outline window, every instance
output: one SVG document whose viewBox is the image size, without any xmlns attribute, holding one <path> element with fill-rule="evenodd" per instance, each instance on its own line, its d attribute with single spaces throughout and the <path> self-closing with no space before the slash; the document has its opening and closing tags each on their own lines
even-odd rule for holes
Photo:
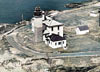
<svg viewBox="0 0 100 72">
<path fill-rule="evenodd" d="M 61 42 L 58 42 L 58 45 L 61 45 Z"/>
<path fill-rule="evenodd" d="M 54 44 L 57 45 L 57 43 Z"/>
<path fill-rule="evenodd" d="M 47 26 L 45 26 L 45 30 L 47 30 Z"/>
<path fill-rule="evenodd" d="M 58 29 L 59 31 L 59 27 L 58 25 Z"/>
<path fill-rule="evenodd" d="M 52 30 L 53 32 L 53 28 L 52 26 Z"/>
<path fill-rule="evenodd" d="M 64 45 L 64 40 L 63 43 Z"/>
</svg>

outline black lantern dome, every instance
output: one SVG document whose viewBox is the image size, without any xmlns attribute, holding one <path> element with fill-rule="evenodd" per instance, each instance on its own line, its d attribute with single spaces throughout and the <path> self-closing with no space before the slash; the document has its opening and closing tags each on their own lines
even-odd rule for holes
<svg viewBox="0 0 100 72">
<path fill-rule="evenodd" d="M 35 7 L 34 16 L 42 16 L 42 11 L 39 6 L 37 7 Z"/>
</svg>

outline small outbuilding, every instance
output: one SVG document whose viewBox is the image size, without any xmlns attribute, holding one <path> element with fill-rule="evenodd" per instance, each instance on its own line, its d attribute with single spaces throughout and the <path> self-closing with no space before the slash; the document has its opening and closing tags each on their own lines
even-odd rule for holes
<svg viewBox="0 0 100 72">
<path fill-rule="evenodd" d="M 89 33 L 89 27 L 86 25 L 82 26 L 78 26 L 76 29 L 76 34 L 79 35 L 83 35 Z"/>
<path fill-rule="evenodd" d="M 99 15 L 98 11 L 91 11 L 90 14 L 90 16 L 95 17 L 97 17 Z"/>
</svg>

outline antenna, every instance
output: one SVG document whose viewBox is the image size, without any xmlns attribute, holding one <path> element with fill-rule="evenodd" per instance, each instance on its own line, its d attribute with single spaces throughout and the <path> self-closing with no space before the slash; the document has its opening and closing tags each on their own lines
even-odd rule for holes
<svg viewBox="0 0 100 72">
<path fill-rule="evenodd" d="M 24 17 L 22 13 L 22 22 L 24 19 Z"/>
</svg>

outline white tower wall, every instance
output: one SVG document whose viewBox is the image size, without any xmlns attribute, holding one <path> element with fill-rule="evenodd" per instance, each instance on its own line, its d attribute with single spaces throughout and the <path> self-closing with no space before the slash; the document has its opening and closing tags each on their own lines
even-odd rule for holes
<svg viewBox="0 0 100 72">
<path fill-rule="evenodd" d="M 32 30 L 34 33 L 34 41 L 37 42 L 41 42 L 42 40 L 42 17 L 37 17 L 31 20 L 32 26 Z"/>
<path fill-rule="evenodd" d="M 35 18 L 33 22 L 34 23 L 34 27 L 38 27 L 36 28 L 42 27 L 42 17 L 40 18 Z"/>
<path fill-rule="evenodd" d="M 32 27 L 32 31 L 35 32 L 34 28 L 36 27 L 37 28 L 42 27 L 42 18 L 35 18 L 31 20 Z"/>
<path fill-rule="evenodd" d="M 33 33 L 34 31 L 34 19 L 32 19 L 31 22 L 32 28 Z"/>
</svg>

